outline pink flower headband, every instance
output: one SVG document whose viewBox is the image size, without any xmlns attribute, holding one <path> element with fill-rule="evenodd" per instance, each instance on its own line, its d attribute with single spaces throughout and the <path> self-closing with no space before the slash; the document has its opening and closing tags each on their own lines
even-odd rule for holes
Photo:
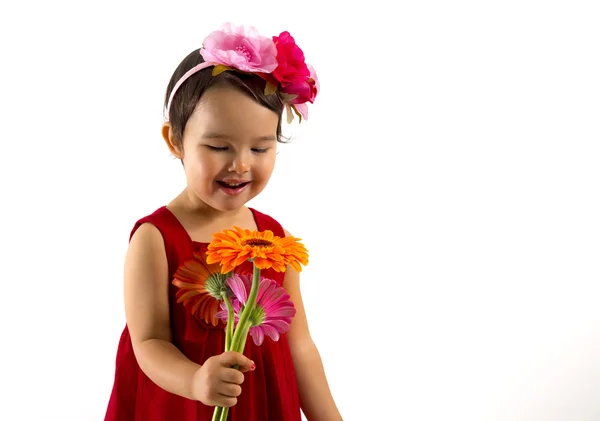
<svg viewBox="0 0 600 421">
<path fill-rule="evenodd" d="M 253 73 L 266 80 L 265 94 L 272 94 L 279 91 L 284 102 L 287 113 L 287 122 L 292 123 L 295 113 L 301 121 L 308 118 L 308 111 L 307 102 L 313 103 L 320 88 L 316 73 L 313 67 L 305 63 L 303 51 L 296 45 L 293 37 L 286 31 L 271 39 L 259 35 L 256 29 L 251 27 L 236 26 L 230 23 L 222 26 L 220 30 L 213 32 L 206 37 L 199 52 L 205 61 L 186 72 L 175 85 L 170 95 L 166 110 L 167 119 L 174 95 L 179 88 L 190 76 L 207 67 L 214 66 L 211 76 L 215 76 L 224 71 L 235 69 L 242 72 Z"/>
</svg>

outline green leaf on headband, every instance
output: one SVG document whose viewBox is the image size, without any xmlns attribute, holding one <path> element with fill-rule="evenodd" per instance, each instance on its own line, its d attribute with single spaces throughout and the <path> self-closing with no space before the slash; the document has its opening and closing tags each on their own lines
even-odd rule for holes
<svg viewBox="0 0 600 421">
<path fill-rule="evenodd" d="M 297 94 L 293 94 L 281 93 L 281 96 L 282 100 L 286 102 L 290 102 L 297 98 L 298 96 Z"/>
<path fill-rule="evenodd" d="M 274 94 L 277 90 L 277 85 L 269 81 L 267 81 L 265 87 L 265 95 L 269 95 Z"/>
<path fill-rule="evenodd" d="M 290 104 L 285 104 L 287 120 L 287 124 L 290 124 L 293 120 L 294 117 Z"/>
<path fill-rule="evenodd" d="M 231 67 L 226 66 L 222 65 L 217 65 L 213 68 L 212 73 L 212 75 L 213 77 L 218 75 L 223 72 L 229 70 L 231 70 Z"/>
<path fill-rule="evenodd" d="M 298 116 L 299 120 L 299 124 L 301 123 L 302 119 L 302 115 L 299 113 L 294 105 L 292 105 L 292 107 L 294 111 L 294 113 Z"/>
</svg>

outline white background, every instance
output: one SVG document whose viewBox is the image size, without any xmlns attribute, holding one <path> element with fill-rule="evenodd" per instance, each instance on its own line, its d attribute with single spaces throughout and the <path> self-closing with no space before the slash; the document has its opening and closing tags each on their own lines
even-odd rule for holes
<svg viewBox="0 0 600 421">
<path fill-rule="evenodd" d="M 1 299 L 0 420 L 102 421 L 112 385 L 116 347 L 124 324 L 121 274 L 129 233 L 135 221 L 164 204 L 181 191 L 184 181 L 181 164 L 170 156 L 160 136 L 163 94 L 175 65 L 224 21 L 255 25 L 264 36 L 289 30 L 319 74 L 322 90 L 306 124 L 285 127 L 295 142 L 281 147 L 272 183 L 251 205 L 274 216 L 309 247 L 311 262 L 302 274 L 303 291 L 314 338 L 320 348 L 333 393 L 346 420 L 469 421 L 591 421 L 600 419 L 600 210 L 599 119 L 600 105 L 599 16 L 591 1 L 463 1 L 363 2 L 175 1 L 154 2 L 4 2 L 0 9 L 1 75 Z"/>
</svg>

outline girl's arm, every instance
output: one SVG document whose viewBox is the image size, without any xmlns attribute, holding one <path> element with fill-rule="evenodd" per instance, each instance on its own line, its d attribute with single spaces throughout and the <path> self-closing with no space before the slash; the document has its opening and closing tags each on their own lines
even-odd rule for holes
<svg viewBox="0 0 600 421">
<path fill-rule="evenodd" d="M 330 391 L 319 352 L 311 337 L 303 303 L 299 283 L 299 274 L 291 266 L 285 271 L 284 286 L 296 308 L 296 314 L 293 319 L 287 336 L 295 369 L 299 391 L 302 410 L 308 421 L 343 421 Z M 285 231 L 286 235 L 290 236 L 289 232 Z"/>
<path fill-rule="evenodd" d="M 124 279 L 125 311 L 135 357 L 142 371 L 157 385 L 167 391 L 189 399 L 201 401 L 206 405 L 215 406 L 231 406 L 236 404 L 244 378 L 243 373 L 253 369 L 252 361 L 240 353 L 226 352 L 208 358 L 202 366 L 191 361 L 172 343 L 172 333 L 170 328 L 168 262 L 166 257 L 162 235 L 154 225 L 142 224 L 132 237 L 126 258 Z M 239 370 L 231 368 L 235 365 L 239 366 Z"/>
<path fill-rule="evenodd" d="M 130 242 L 125 261 L 124 282 L 125 314 L 135 356 L 142 371 L 156 384 L 167 391 L 194 400 L 193 393 L 194 376 L 201 366 L 189 360 L 173 345 L 170 324 L 168 293 L 168 265 L 162 236 L 154 225 L 146 223 L 141 225 L 134 234 Z"/>
</svg>

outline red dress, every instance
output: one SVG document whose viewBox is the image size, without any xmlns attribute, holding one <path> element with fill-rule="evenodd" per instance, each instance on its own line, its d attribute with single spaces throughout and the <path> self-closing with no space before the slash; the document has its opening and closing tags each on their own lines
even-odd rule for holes
<svg viewBox="0 0 600 421">
<path fill-rule="evenodd" d="M 295 374 L 287 338 L 285 334 L 276 342 L 267 337 L 261 346 L 256 346 L 250 337 L 247 341 L 244 354 L 256 363 L 255 371 L 245 373 L 245 378 L 237 405 L 230 408 L 228 420 L 235 421 L 301 421 L 300 407 Z M 125 326 L 117 349 L 115 379 L 104 421 L 211 421 L 214 408 L 197 401 L 187 399 L 163 390 L 145 375 L 137 364 L 127 326 Z M 191 314 L 189 308 L 176 301 L 177 287 L 170 282 L 169 292 L 171 323 L 173 342 L 190 360 L 202 365 L 209 357 L 222 353 L 224 346 L 224 325 L 216 326 L 208 325 Z M 191 257 L 194 251 L 205 251 L 208 244 L 193 241 L 173 213 L 164 206 L 151 214 L 137 221 L 130 237 L 142 223 L 152 223 L 163 235 L 171 281 L 178 266 Z M 275 235 L 284 236 L 284 231 L 279 223 L 267 215 L 251 209 L 259 230 L 271 230 Z M 282 284 L 283 273 L 263 269 L 262 274 Z"/>
</svg>

